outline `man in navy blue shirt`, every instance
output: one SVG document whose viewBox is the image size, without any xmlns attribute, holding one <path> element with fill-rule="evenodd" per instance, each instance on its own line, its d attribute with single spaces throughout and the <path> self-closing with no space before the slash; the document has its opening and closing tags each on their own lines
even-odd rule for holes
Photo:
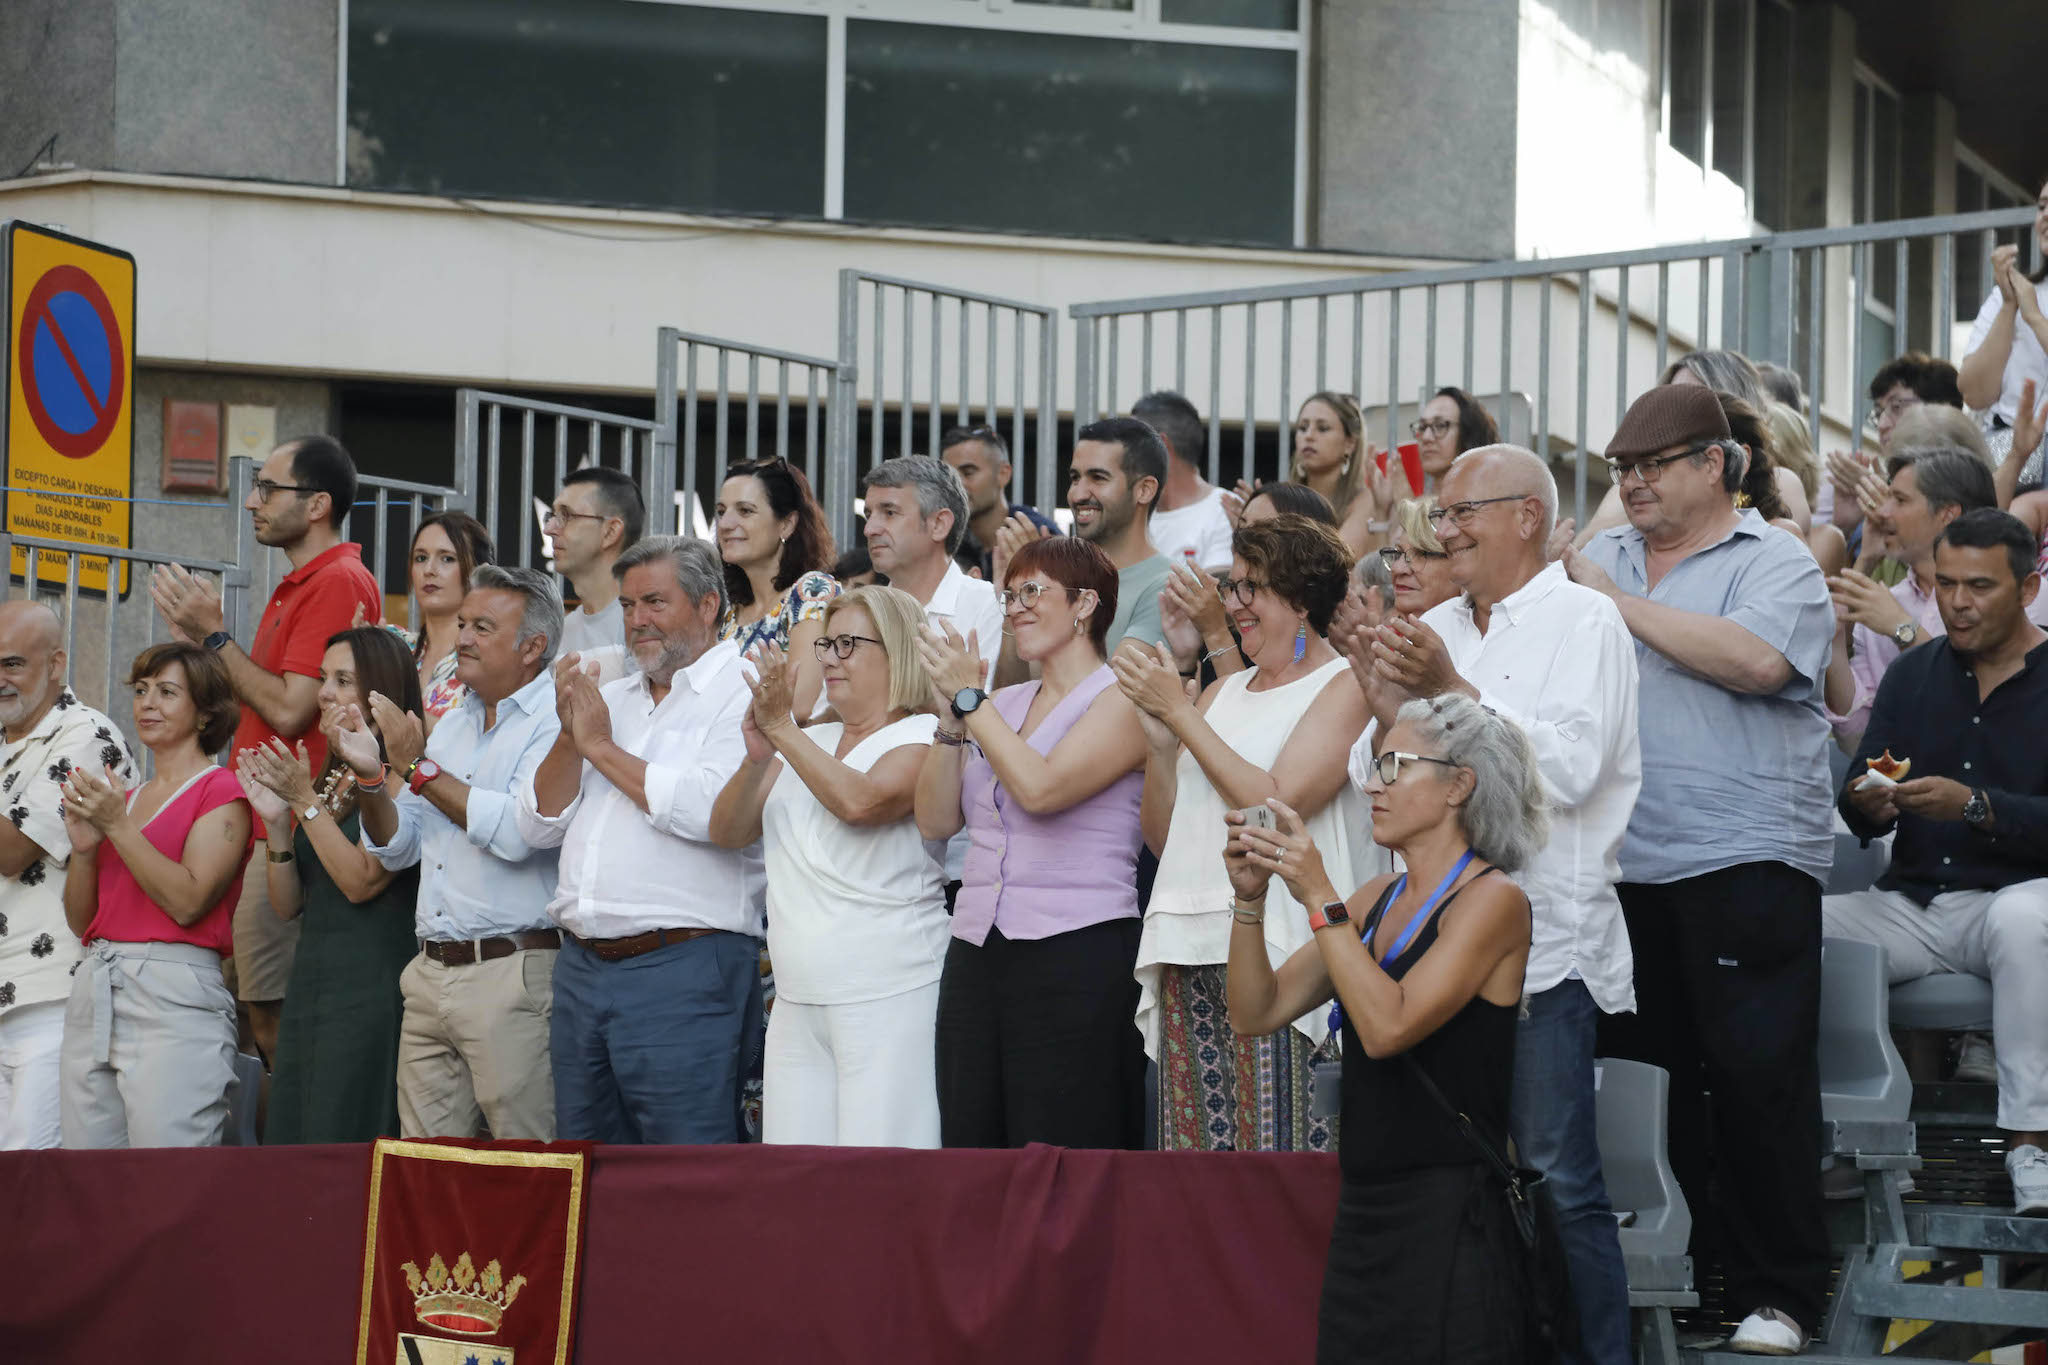
<svg viewBox="0 0 2048 1365">
<path fill-rule="evenodd" d="M 1999 1126 L 2008 1132 L 2007 1164 L 2020 1214 L 2048 1214 L 2048 902 L 2048 634 L 2027 619 L 2026 610 L 2040 588 L 2035 539 L 2019 520 L 1987 507 L 1957 517 L 1935 542 L 1935 592 L 1947 636 L 1908 650 L 1886 671 L 1838 806 L 1847 824 L 1866 841 L 1896 829 L 1891 865 L 1872 890 L 1823 899 L 1824 933 L 1878 943 L 1885 948 L 1894 984 L 1938 972 L 1966 972 L 1991 979 L 1999 1087 Z M 1869 774 L 1868 762 L 1886 754 L 1911 766 L 1896 785 Z"/>
</svg>

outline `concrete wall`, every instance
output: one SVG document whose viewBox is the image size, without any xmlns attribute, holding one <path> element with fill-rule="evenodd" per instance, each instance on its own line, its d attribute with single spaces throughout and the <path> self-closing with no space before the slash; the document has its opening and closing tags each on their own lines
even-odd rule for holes
<svg viewBox="0 0 2048 1365">
<path fill-rule="evenodd" d="M 335 182 L 339 0 L 6 0 L 0 7 L 0 177 L 14 174 L 52 133 L 59 138 L 53 159 L 82 167 L 324 183 Z"/>
<path fill-rule="evenodd" d="M 1515 252 L 1518 26 L 1516 0 L 1320 0 L 1315 13 L 1312 100 L 1315 117 L 1312 229 L 1316 243 L 1330 248 L 1445 257 L 1497 259 Z"/>
</svg>

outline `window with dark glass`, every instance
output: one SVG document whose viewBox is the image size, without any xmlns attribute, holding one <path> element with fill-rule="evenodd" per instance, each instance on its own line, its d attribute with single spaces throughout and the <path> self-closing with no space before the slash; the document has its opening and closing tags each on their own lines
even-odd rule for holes
<svg viewBox="0 0 2048 1365">
<path fill-rule="evenodd" d="M 1284 244 L 1293 238 L 1296 53 L 1285 50 L 855 20 L 847 24 L 845 210 L 849 218 L 1065 234 Z"/>
<path fill-rule="evenodd" d="M 349 0 L 348 15 L 348 183 L 368 188 L 763 214 L 816 215 L 823 212 L 827 20 L 820 16 L 601 0 Z"/>
</svg>

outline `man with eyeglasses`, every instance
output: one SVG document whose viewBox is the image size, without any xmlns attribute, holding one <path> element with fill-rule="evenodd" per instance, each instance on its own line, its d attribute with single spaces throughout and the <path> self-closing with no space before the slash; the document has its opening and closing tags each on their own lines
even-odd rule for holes
<svg viewBox="0 0 2048 1365">
<path fill-rule="evenodd" d="M 993 581 L 993 559 L 999 531 L 1014 518 L 1020 518 L 1039 534 L 1060 534 L 1058 524 L 1033 506 L 1009 503 L 1007 492 L 1014 471 L 1007 442 L 993 426 L 949 428 L 941 437 L 940 458 L 960 477 L 968 502 L 967 534 L 955 555 L 964 568 L 978 568 L 982 579 Z"/>
<path fill-rule="evenodd" d="M 327 741 L 318 728 L 319 674 L 328 639 L 360 619 L 372 625 L 382 620 L 382 595 L 355 542 L 345 539 L 343 526 L 355 499 L 358 471 L 342 443 L 323 434 L 287 441 L 274 449 L 260 466 L 245 502 L 257 543 L 282 550 L 290 566 L 266 604 L 253 640 L 245 648 L 226 628 L 219 591 L 213 583 L 172 564 L 157 568 L 150 589 L 158 611 L 175 635 L 216 653 L 226 669 L 243 712 L 230 751 L 263 746 L 276 737 L 292 748 L 303 742 L 316 774 L 326 759 Z M 245 876 L 233 926 L 235 990 L 247 1009 L 251 1039 L 266 1063 L 274 1056 L 281 1008 L 299 935 L 299 920 L 282 920 L 270 907 L 264 876 Z"/>
<path fill-rule="evenodd" d="M 1627 1282 L 1598 1149 L 1594 1063 L 1599 1019 L 1634 1009 L 1633 964 L 1615 886 L 1620 874 L 1617 858 L 1642 779 L 1635 646 L 1617 608 L 1602 594 L 1574 583 L 1546 556 L 1559 498 L 1553 475 L 1533 451 L 1491 444 L 1458 456 L 1438 482 L 1440 505 L 1431 516 L 1460 595 L 1415 617 L 1396 617 L 1356 638 L 1370 653 L 1377 685 L 1367 688 L 1376 715 L 1352 751 L 1349 775 L 1363 788 L 1398 707 L 1407 700 L 1461 693 L 1516 721 L 1532 742 L 1551 807 L 1550 841 L 1514 879 L 1530 899 L 1533 937 L 1525 976 L 1525 1009 L 1517 1030 L 1510 1127 L 1521 1157 L 1547 1175 L 1556 1204 L 1582 1336 L 1574 1361 L 1624 1365 L 1631 1359 Z"/>
<path fill-rule="evenodd" d="M 570 581 L 578 605 L 567 612 L 561 647 L 562 653 L 576 652 L 600 666 L 600 682 L 608 682 L 624 672 L 625 658 L 623 620 L 612 569 L 619 556 L 640 539 L 645 523 L 645 504 L 634 479 L 616 469 L 589 465 L 566 476 L 543 523 L 551 544 L 555 569 Z"/>
<path fill-rule="evenodd" d="M 1562 561 L 1573 580 L 1609 595 L 1636 641 L 1644 780 L 1620 852 L 1620 900 L 1635 958 L 1636 1014 L 1605 1021 L 1605 1051 L 1662 1065 L 1670 1074 L 1670 1160 L 1696 1214 L 1696 1239 L 1717 1248 L 1733 1305 L 1748 1314 L 1730 1343 L 1738 1351 L 1793 1354 L 1820 1323 L 1831 1259 L 1819 1180 L 1820 1100 L 1817 1062 L 1822 888 L 1833 861 L 1833 817 L 1823 685 L 1835 625 L 1826 582 L 1804 544 L 1733 501 L 1747 461 L 1712 390 L 1674 384 L 1649 390 L 1629 410 L 1606 450 L 1631 524 L 1606 530 Z"/>
<path fill-rule="evenodd" d="M 728 1143 L 740 1140 L 742 1075 L 760 1043 L 763 1020 L 760 962 L 765 884 L 761 847 L 723 850 L 710 841 L 710 816 L 717 797 L 745 757 L 742 720 L 752 698 L 737 643 L 717 638 L 726 603 L 724 565 L 708 542 L 659 535 L 641 541 L 616 559 L 614 574 L 635 671 L 600 688 L 571 653 L 554 667 L 560 734 L 518 795 L 517 828 L 528 845 L 561 848 L 560 880 L 548 911 L 565 935 L 552 986 L 551 1052 L 558 1138 L 618 1143 Z"/>
</svg>

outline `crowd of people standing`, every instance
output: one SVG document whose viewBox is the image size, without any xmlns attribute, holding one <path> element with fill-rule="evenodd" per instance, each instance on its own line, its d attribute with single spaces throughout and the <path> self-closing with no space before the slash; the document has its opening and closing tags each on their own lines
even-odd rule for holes
<svg viewBox="0 0 2048 1365">
<path fill-rule="evenodd" d="M 384 627 L 381 591 L 346 530 L 356 471 L 331 437 L 288 440 L 265 460 L 246 503 L 257 537 L 291 562 L 248 642 L 226 629 L 216 586 L 170 565 L 149 586 L 171 638 L 133 661 L 130 741 L 67 689 L 61 622 L 35 601 L 1 605 L 0 1141 L 9 1146 L 203 1145 L 224 1140 L 237 1050 L 266 1063 L 266 1142 L 432 1137 L 993 1147 L 1024 1145 L 1338 1152 L 1344 1181 L 1321 1313 L 1325 1359 L 1371 1344 L 1404 1360 L 1522 1360 L 1514 1235 L 1489 1156 L 1509 1150 L 1547 1176 L 1570 1276 L 1575 1360 L 1628 1359 L 1627 1288 L 1597 1145 L 1595 1057 L 1636 1056 L 1670 1072 L 1672 1160 L 1743 1312 L 1736 1349 L 1793 1354 L 1818 1325 L 1830 1268 L 1819 1181 L 1818 1015 L 1822 932 L 1883 943 L 1895 980 L 1948 969 L 1993 980 L 2000 1111 L 2019 1208 L 2048 1213 L 2048 992 L 2039 988 L 2048 902 L 2048 747 L 2023 717 L 2043 681 L 2038 385 L 1989 375 L 2028 362 L 2029 290 L 2004 262 L 1981 347 L 1961 368 L 1907 354 L 1873 377 L 1874 450 L 1813 458 L 1796 381 L 1727 352 L 1693 352 L 1632 403 L 1605 451 L 1613 491 L 1584 530 L 1562 518 L 1552 469 L 1455 387 L 1420 405 L 1413 462 L 1369 446 L 1355 397 L 1318 392 L 1301 405 L 1284 483 L 1209 484 L 1206 423 L 1183 395 L 1163 391 L 1076 431 L 1065 471 L 1071 526 L 1009 499 L 1013 468 L 1000 431 L 972 426 L 866 472 L 861 557 L 840 560 L 803 470 L 777 459 L 731 466 L 717 493 L 712 541 L 648 535 L 636 484 L 602 467 L 568 475 L 545 518 L 557 575 L 499 563 L 485 528 L 458 510 L 423 519 L 408 554 L 417 631 Z M 1824 899 L 1839 818 L 1848 833 L 1895 843 L 1874 890 Z M 1995 393 L 1995 444 L 1960 409 Z M 1911 757 L 1910 777 L 1873 781 L 1870 760 Z"/>
</svg>

